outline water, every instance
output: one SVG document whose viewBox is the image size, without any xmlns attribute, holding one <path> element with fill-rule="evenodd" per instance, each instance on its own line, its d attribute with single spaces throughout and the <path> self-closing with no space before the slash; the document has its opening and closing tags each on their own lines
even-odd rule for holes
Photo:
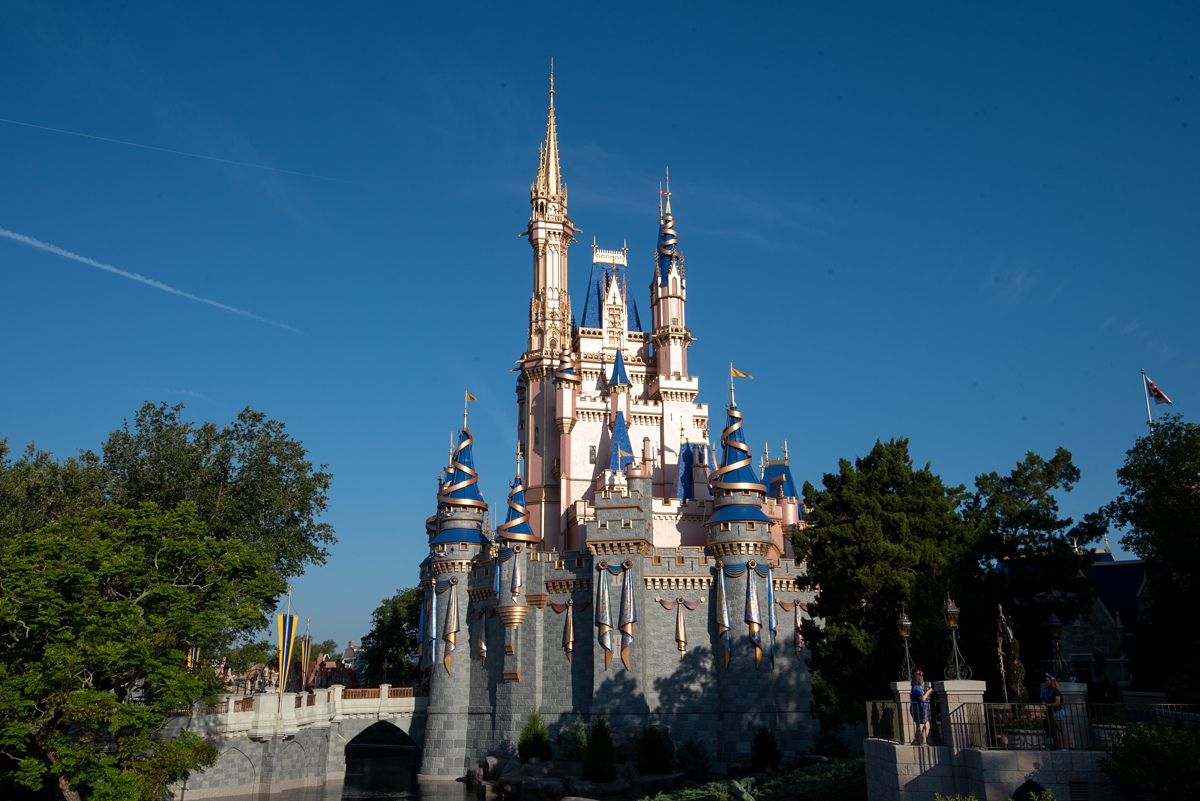
<svg viewBox="0 0 1200 801">
<path fill-rule="evenodd" d="M 360 801 L 364 799 L 404 799 L 408 801 L 474 801 L 474 793 L 467 790 L 465 783 L 445 781 L 418 784 L 412 759 L 412 746 L 379 743 L 356 745 L 352 743 L 346 747 L 346 776 L 343 784 L 332 783 L 324 787 L 297 788 L 273 793 L 269 801 Z M 222 801 L 254 801 L 254 795 L 232 794 L 222 797 Z"/>
</svg>

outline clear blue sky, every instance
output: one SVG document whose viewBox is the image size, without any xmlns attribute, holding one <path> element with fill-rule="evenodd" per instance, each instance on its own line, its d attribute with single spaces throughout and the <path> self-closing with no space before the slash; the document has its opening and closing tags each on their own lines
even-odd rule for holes
<svg viewBox="0 0 1200 801">
<path fill-rule="evenodd" d="M 1145 427 L 1140 367 L 1194 420 L 1200 377 L 1196 356 L 1200 241 L 1200 11 L 1195 3 L 815 4 L 608 4 L 589 12 L 568 4 L 285 3 L 50 3 L 10 0 L 0 7 L 0 118 L 162 149 L 156 150 L 0 122 L 0 228 L 262 318 L 241 315 L 2 236 L 0 240 L 0 435 L 65 455 L 98 444 L 145 400 L 185 403 L 192 419 L 227 422 L 248 405 L 282 421 L 335 475 L 328 517 L 340 537 L 328 564 L 296 581 L 296 605 L 318 638 L 360 639 L 379 600 L 415 582 L 439 471 L 468 386 L 481 484 L 494 509 L 502 509 L 515 446 L 514 362 L 524 346 L 532 259 L 522 232 L 544 124 L 549 60 L 555 58 L 562 164 L 580 237 L 570 262 L 578 306 L 593 234 L 604 248 L 630 244 L 634 286 L 650 283 L 659 180 L 669 165 L 681 248 L 687 260 L 693 369 L 716 418 L 726 399 L 723 375 L 729 360 L 757 377 L 738 392 L 756 460 L 765 439 L 776 454 L 787 437 L 797 480 L 817 482 L 844 457 L 862 456 L 878 438 L 910 437 L 913 456 L 956 484 L 1062 445 L 1073 452 L 1084 479 L 1062 504 L 1075 517 L 1111 499 L 1124 453 Z"/>
</svg>

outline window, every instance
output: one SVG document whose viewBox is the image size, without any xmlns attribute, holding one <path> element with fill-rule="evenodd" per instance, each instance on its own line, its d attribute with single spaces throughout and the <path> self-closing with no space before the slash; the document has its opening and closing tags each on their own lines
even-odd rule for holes
<svg viewBox="0 0 1200 801">
<path fill-rule="evenodd" d="M 597 449 L 595 445 L 591 445 L 593 446 L 589 446 L 589 464 L 595 465 L 597 456 Z"/>
</svg>

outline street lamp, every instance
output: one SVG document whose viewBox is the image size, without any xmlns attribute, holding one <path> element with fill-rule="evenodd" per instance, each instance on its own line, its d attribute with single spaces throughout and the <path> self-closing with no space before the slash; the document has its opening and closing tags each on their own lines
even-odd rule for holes
<svg viewBox="0 0 1200 801">
<path fill-rule="evenodd" d="M 970 679 L 972 674 L 971 670 L 964 660 L 958 648 L 958 638 L 957 631 L 959 623 L 959 608 L 947 594 L 947 599 L 942 611 L 945 622 L 950 631 L 952 650 L 951 656 L 946 668 L 945 679 L 952 680 Z"/>
<path fill-rule="evenodd" d="M 915 666 L 911 657 L 909 641 L 911 635 L 912 623 L 903 610 L 902 613 L 896 625 L 904 645 L 904 661 L 898 676 L 901 680 L 911 682 Z"/>
<path fill-rule="evenodd" d="M 1066 677 L 1066 667 L 1061 650 L 1061 637 L 1063 625 L 1061 621 L 1056 614 L 1052 611 L 1047 623 L 1052 641 L 1052 655 L 1053 671 L 1056 676 L 1061 677 Z"/>
</svg>

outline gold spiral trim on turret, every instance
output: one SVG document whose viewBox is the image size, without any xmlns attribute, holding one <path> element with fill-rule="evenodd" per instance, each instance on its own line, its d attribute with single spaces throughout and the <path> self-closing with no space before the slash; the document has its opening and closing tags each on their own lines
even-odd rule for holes
<svg viewBox="0 0 1200 801">
<path fill-rule="evenodd" d="M 507 499 L 508 508 L 517 514 L 514 518 L 499 525 L 496 529 L 497 536 L 513 541 L 536 543 L 538 538 L 533 534 L 515 533 L 510 530 L 524 524 L 528 524 L 530 518 L 527 507 L 516 503 L 514 499 L 517 493 L 523 491 L 523 484 L 518 476 Z"/>
<path fill-rule="evenodd" d="M 661 241 L 658 250 L 660 255 L 668 258 L 678 256 L 675 246 L 678 242 L 677 233 L 674 228 L 674 217 L 669 211 L 664 214 L 660 231 Z"/>
<path fill-rule="evenodd" d="M 450 497 L 451 493 L 456 492 L 470 486 L 477 484 L 478 476 L 476 471 L 459 460 L 459 454 L 466 449 L 474 442 L 468 427 L 464 426 L 462 438 L 452 453 L 450 465 L 452 471 L 456 472 L 460 471 L 467 476 L 464 480 L 443 486 L 439 499 L 443 503 L 450 506 L 469 507 L 484 509 L 488 508 L 486 502 L 474 499 Z"/>
<path fill-rule="evenodd" d="M 750 482 L 726 482 L 720 481 L 720 477 L 736 471 L 744 467 L 749 467 L 752 461 L 749 447 L 745 443 L 734 440 L 731 436 L 743 427 L 743 415 L 735 408 L 729 408 L 728 414 L 732 421 L 723 432 L 721 441 L 723 446 L 742 452 L 744 457 L 717 469 L 709 477 L 709 485 L 715 489 L 728 490 L 743 490 L 766 493 L 766 487 L 760 483 Z"/>
<path fill-rule="evenodd" d="M 576 373 L 569 373 L 566 371 L 575 369 L 575 363 L 573 353 L 568 349 L 564 349 L 560 356 L 560 363 L 555 373 L 555 378 L 560 381 L 581 382 L 581 377 Z"/>
</svg>

